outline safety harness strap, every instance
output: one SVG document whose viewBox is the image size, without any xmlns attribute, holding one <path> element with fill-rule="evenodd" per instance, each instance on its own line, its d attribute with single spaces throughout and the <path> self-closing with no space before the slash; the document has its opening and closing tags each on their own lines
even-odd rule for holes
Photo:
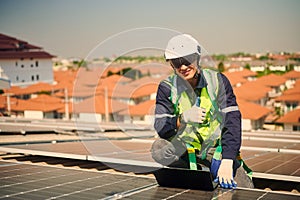
<svg viewBox="0 0 300 200">
<path fill-rule="evenodd" d="M 194 147 L 187 143 L 186 144 L 187 150 L 189 158 L 189 163 L 191 171 L 192 170 L 197 170 L 197 167 L 196 156 Z"/>
<path fill-rule="evenodd" d="M 246 164 L 242 158 L 240 154 L 240 152 L 237 157 L 237 159 L 240 163 L 241 165 L 247 173 L 248 176 L 252 179 L 253 172 Z"/>
</svg>

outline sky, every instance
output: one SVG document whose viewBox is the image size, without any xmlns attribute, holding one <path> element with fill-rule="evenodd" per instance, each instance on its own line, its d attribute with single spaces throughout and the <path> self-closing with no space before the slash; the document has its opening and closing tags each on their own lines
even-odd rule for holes
<svg viewBox="0 0 300 200">
<path fill-rule="evenodd" d="M 282 51 L 289 52 L 300 52 L 300 0 L 251 0 L 246 1 L 236 0 L 212 0 L 208 1 L 200 0 L 188 0 L 184 1 L 176 0 L 56 0 L 0 0 L 0 33 L 15 37 L 41 47 L 46 51 L 60 58 L 69 58 L 74 57 L 85 58 L 96 48 L 104 44 L 113 45 L 113 49 L 117 49 L 121 46 L 126 47 L 136 43 L 136 30 L 142 30 L 142 36 L 147 37 L 149 41 L 160 42 L 162 46 L 166 45 L 168 36 L 178 32 L 190 34 L 198 40 L 210 54 L 225 54 L 239 52 L 255 53 L 278 52 Z M 154 36 L 146 34 L 150 27 L 156 29 Z M 113 54 L 113 50 L 105 53 Z M 159 37 L 161 31 L 164 37 Z M 125 33 L 131 35 L 129 38 Z"/>
</svg>

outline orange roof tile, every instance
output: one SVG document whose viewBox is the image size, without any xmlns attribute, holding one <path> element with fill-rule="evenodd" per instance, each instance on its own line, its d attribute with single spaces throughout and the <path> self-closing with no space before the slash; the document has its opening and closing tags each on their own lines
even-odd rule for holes
<svg viewBox="0 0 300 200">
<path fill-rule="evenodd" d="M 288 79 L 294 78 L 295 79 L 300 79 L 300 72 L 296 71 L 292 70 L 294 71 L 290 71 L 282 75 L 284 77 Z"/>
<path fill-rule="evenodd" d="M 103 95 L 98 95 L 87 99 L 77 104 L 73 104 L 73 112 L 78 113 L 96 113 L 105 114 L 105 99 Z M 124 109 L 128 107 L 128 105 L 124 103 L 114 100 L 113 100 L 109 98 L 108 101 L 108 112 L 111 113 L 119 112 L 119 111 Z"/>
<path fill-rule="evenodd" d="M 231 72 L 226 72 L 224 73 L 223 73 L 229 80 L 232 86 L 234 86 L 238 84 L 239 83 L 243 83 L 247 82 L 247 79 L 246 79 L 238 74 L 233 72 L 229 73 Z"/>
<path fill-rule="evenodd" d="M 121 76 L 116 74 L 110 76 L 109 76 L 105 78 L 103 78 L 99 80 L 99 84 L 104 83 L 108 83 L 123 84 L 127 83 L 133 80 L 124 76 Z"/>
<path fill-rule="evenodd" d="M 271 88 L 261 85 L 255 81 L 250 81 L 252 82 L 248 82 L 239 87 L 233 88 L 235 94 L 238 99 L 242 99 L 250 101 L 257 101 L 263 98 L 267 97 L 269 91 L 270 92 L 272 90 Z"/>
<path fill-rule="evenodd" d="M 121 115 L 139 116 L 152 115 L 154 115 L 155 105 L 155 100 L 150 100 L 143 102 L 137 105 L 131 105 L 124 110 L 119 113 Z"/>
<path fill-rule="evenodd" d="M 275 97 L 275 101 L 280 101 L 295 102 L 300 102 L 300 93 L 298 90 L 298 93 L 294 93 L 288 94 L 284 93 L 286 94 L 280 96 L 276 98 Z"/>
<path fill-rule="evenodd" d="M 295 123 L 300 124 L 300 109 L 296 109 L 296 110 L 291 111 L 286 114 L 278 119 L 276 122 L 279 123 Z"/>
<path fill-rule="evenodd" d="M 69 113 L 73 113 L 73 104 L 74 103 L 70 102 L 69 101 L 68 106 Z M 64 105 L 56 111 L 59 113 L 65 113 L 65 102 Z"/>
<path fill-rule="evenodd" d="M 0 108 L 5 109 L 3 108 L 7 108 L 7 96 L 3 95 L 0 95 Z M 10 104 L 15 104 L 16 103 L 18 99 L 13 97 L 10 97 Z"/>
<path fill-rule="evenodd" d="M 73 81 L 76 77 L 78 70 L 68 70 L 64 71 L 60 70 L 58 71 L 53 71 L 54 79 L 55 81 L 60 82 L 64 82 L 68 81 L 73 82 Z"/>
<path fill-rule="evenodd" d="M 32 102 L 45 103 L 50 103 L 48 104 L 55 103 L 61 103 L 63 100 L 59 98 L 51 96 L 44 94 L 40 94 L 42 95 L 38 95 L 37 97 L 30 99 Z"/>
<path fill-rule="evenodd" d="M 235 73 L 241 76 L 246 78 L 247 77 L 252 77 L 257 75 L 257 73 L 247 69 L 243 69 L 243 70 L 235 72 L 232 73 Z"/>
<path fill-rule="evenodd" d="M 131 98 L 136 98 L 146 96 L 148 96 L 157 92 L 158 84 L 156 83 L 152 84 L 141 85 L 135 88 L 129 96 Z"/>
<path fill-rule="evenodd" d="M 242 100 L 238 100 L 238 103 L 240 111 L 242 115 L 243 120 L 244 119 L 257 120 L 268 115 L 268 114 L 272 111 L 267 108 L 261 106 L 257 104 L 249 102 Z"/>
<path fill-rule="evenodd" d="M 286 80 L 285 78 L 279 75 L 272 74 L 268 74 L 270 75 L 263 76 L 257 79 L 256 82 L 262 85 L 270 87 L 277 87 L 281 85 L 285 84 Z"/>
<path fill-rule="evenodd" d="M 12 87 L 9 89 L 5 90 L 5 93 L 11 93 L 15 95 L 33 94 L 44 91 L 48 92 L 52 92 L 52 91 L 56 90 L 56 89 L 55 85 L 50 85 L 52 84 L 42 82 L 38 82 L 38 83 L 33 84 L 27 87 L 22 88 L 18 87 Z"/>
<path fill-rule="evenodd" d="M 11 104 L 11 110 L 14 111 L 24 111 L 28 110 L 37 111 L 49 112 L 57 110 L 63 106 L 63 104 L 61 103 L 53 103 L 41 102 L 37 102 L 30 100 L 18 100 L 15 104 Z"/>
</svg>

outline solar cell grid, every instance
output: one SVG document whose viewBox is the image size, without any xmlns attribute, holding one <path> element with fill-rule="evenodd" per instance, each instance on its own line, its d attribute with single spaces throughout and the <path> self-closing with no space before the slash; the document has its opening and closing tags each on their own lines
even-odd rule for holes
<svg viewBox="0 0 300 200">
<path fill-rule="evenodd" d="M 11 164 L 7 162 L 0 162 L 0 169 L 6 168 L 4 172 L 10 172 L 5 177 L 1 176 L 0 181 L 0 199 L 88 199 L 114 199 L 118 198 L 129 199 L 213 199 L 259 199 L 299 199 L 300 195 L 291 195 L 274 193 L 258 190 L 243 190 L 245 189 L 228 190 L 219 188 L 214 191 L 207 191 L 195 190 L 172 188 L 158 187 L 156 183 L 155 179 L 128 175 L 113 174 L 96 171 L 78 170 L 74 169 L 32 165 L 26 164 Z M 10 181 L 3 184 L 6 179 Z M 13 169 L 7 168 L 9 165 Z"/>
<path fill-rule="evenodd" d="M 54 154 L 57 153 L 68 153 L 72 154 L 66 156 L 79 155 L 83 157 L 87 155 L 89 160 L 90 159 L 102 162 L 101 161 L 102 158 L 106 158 L 105 163 L 108 163 L 106 159 L 124 159 L 123 161 L 130 163 L 135 163 L 132 161 L 154 162 L 151 157 L 150 150 L 151 144 L 151 140 L 114 140 L 110 141 L 95 141 L 75 142 L 70 142 L 50 144 L 41 144 L 19 145 L 13 145 L 9 148 L 19 148 L 21 153 L 23 149 L 34 150 L 38 150 L 44 152 L 48 155 L 52 153 L 53 156 L 60 157 Z M 255 172 L 295 176 L 299 176 L 300 172 L 300 155 L 293 153 L 287 153 L 249 150 L 242 150 L 242 155 L 248 166 Z M 99 159 L 94 155 L 101 156 Z M 128 172 L 128 168 L 125 168 Z"/>
<path fill-rule="evenodd" d="M 41 166 L 27 165 L 22 164 L 20 169 L 15 170 L 11 170 L 11 174 L 9 174 L 5 177 L 1 177 L 0 195 L 0 199 L 5 198 L 15 198 L 19 197 L 26 198 L 43 197 L 43 199 L 75 196 L 79 194 L 86 196 L 84 197 L 95 196 L 97 193 L 97 198 L 101 197 L 105 197 L 115 193 L 122 192 L 126 190 L 130 190 L 141 186 L 155 183 L 155 180 L 147 178 L 139 178 L 132 176 L 119 175 L 97 172 L 91 172 L 80 170 L 65 169 Z M 94 191 L 93 194 L 89 192 Z M 30 171 L 27 173 L 24 171 Z"/>
</svg>

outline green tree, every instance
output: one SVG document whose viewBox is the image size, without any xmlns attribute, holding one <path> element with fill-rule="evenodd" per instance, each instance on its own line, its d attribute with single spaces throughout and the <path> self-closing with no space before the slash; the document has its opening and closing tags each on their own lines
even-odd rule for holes
<svg viewBox="0 0 300 200">
<path fill-rule="evenodd" d="M 224 72 L 225 68 L 223 62 L 221 62 L 218 64 L 218 68 L 219 72 Z"/>
</svg>

